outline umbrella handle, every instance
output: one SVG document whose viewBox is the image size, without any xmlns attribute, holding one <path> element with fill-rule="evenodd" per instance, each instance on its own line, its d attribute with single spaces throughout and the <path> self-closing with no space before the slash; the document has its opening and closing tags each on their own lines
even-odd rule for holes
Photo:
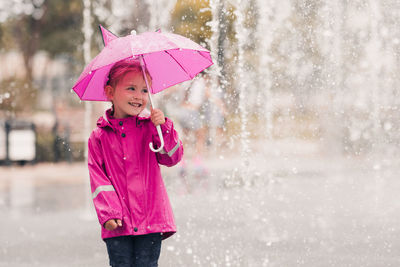
<svg viewBox="0 0 400 267">
<path fill-rule="evenodd" d="M 161 128 L 159 125 L 156 127 L 161 143 L 160 147 L 158 149 L 154 149 L 153 144 L 151 141 L 149 144 L 150 149 L 154 152 L 159 152 L 163 149 L 164 145 L 164 141 L 163 136 L 161 129 Z M 146 67 L 143 59 L 143 55 L 140 55 L 139 58 L 143 74 L 147 88 L 150 89 L 149 84 L 147 78 L 146 71 Z M 154 108 L 154 106 L 151 95 L 151 90 L 149 90 L 149 98 L 151 107 Z"/>
<path fill-rule="evenodd" d="M 158 125 L 156 128 L 160 139 L 161 143 L 160 147 L 158 149 L 154 149 L 153 144 L 151 141 L 149 144 L 150 149 L 154 152 L 159 152 L 163 149 L 164 145 L 164 141 L 161 129 L 162 128 Z"/>
</svg>

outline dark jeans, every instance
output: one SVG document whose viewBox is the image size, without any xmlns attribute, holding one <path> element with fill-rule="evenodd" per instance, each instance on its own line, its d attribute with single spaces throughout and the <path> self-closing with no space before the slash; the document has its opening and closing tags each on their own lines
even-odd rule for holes
<svg viewBox="0 0 400 267">
<path fill-rule="evenodd" d="M 160 255 L 162 235 L 159 233 L 152 234 L 143 235 L 135 236 L 123 236 L 104 239 L 106 243 L 108 253 L 110 262 L 110 266 L 115 267 L 154 267 L 158 266 L 158 260 Z"/>
</svg>

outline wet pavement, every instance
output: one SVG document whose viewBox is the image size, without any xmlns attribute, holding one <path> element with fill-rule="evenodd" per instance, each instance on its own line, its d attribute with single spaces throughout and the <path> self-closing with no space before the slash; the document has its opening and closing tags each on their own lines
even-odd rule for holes
<svg viewBox="0 0 400 267">
<path fill-rule="evenodd" d="M 204 171 L 189 162 L 184 177 L 180 167 L 163 168 L 164 177 L 173 207 L 179 232 L 163 243 L 160 266 L 371 266 L 400 266 L 400 163 L 395 157 L 384 155 L 370 155 L 366 157 L 350 157 L 323 155 L 313 143 L 272 143 L 266 151 L 257 152 L 246 173 L 239 172 L 242 160 L 234 153 L 215 154 L 204 159 Z M 66 164 L 62 163 L 17 167 L 0 167 L 0 260 L 0 266 L 107 266 L 107 256 L 105 246 L 100 237 L 99 226 L 91 203 L 86 166 L 82 163 Z M 243 183 L 240 175 L 246 175 Z"/>
</svg>

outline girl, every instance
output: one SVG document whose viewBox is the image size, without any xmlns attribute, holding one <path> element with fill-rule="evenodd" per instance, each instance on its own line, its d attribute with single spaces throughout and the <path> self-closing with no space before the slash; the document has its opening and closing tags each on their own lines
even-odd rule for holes
<svg viewBox="0 0 400 267">
<path fill-rule="evenodd" d="M 111 266 L 157 266 L 161 247 L 161 240 L 171 236 L 176 230 L 173 214 L 164 184 L 161 176 L 159 164 L 170 166 L 177 164 L 181 160 L 183 153 L 183 147 L 171 120 L 165 117 L 162 111 L 158 109 L 152 109 L 151 113 L 145 108 L 148 100 L 148 92 L 141 68 L 138 62 L 134 60 L 126 60 L 115 64 L 111 69 L 108 82 L 105 87 L 105 94 L 112 103 L 112 108 L 106 111 L 104 116 L 97 121 L 97 127 L 92 133 L 89 139 L 88 163 L 93 201 L 102 230 L 102 237 L 106 244 Z M 160 141 L 155 126 L 161 126 L 165 144 L 164 149 L 157 153 L 152 152 L 149 148 L 149 142 L 159 145 Z M 151 77 L 146 73 L 149 81 Z"/>
</svg>

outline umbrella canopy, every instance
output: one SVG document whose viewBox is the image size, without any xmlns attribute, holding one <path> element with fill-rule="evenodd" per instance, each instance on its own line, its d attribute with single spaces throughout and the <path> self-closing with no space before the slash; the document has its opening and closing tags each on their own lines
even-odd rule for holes
<svg viewBox="0 0 400 267">
<path fill-rule="evenodd" d="M 105 46 L 101 52 L 87 65 L 81 74 L 73 88 L 81 100 L 98 101 L 107 101 L 104 91 L 104 87 L 108 80 L 108 74 L 113 65 L 119 61 L 130 58 L 140 58 L 144 64 L 146 69 L 152 78 L 150 92 L 154 94 L 174 85 L 193 78 L 200 72 L 213 64 L 209 51 L 191 40 L 182 36 L 173 33 L 151 32 L 146 32 L 138 35 L 132 34 L 119 38 L 101 26 L 100 26 Z"/>
</svg>

